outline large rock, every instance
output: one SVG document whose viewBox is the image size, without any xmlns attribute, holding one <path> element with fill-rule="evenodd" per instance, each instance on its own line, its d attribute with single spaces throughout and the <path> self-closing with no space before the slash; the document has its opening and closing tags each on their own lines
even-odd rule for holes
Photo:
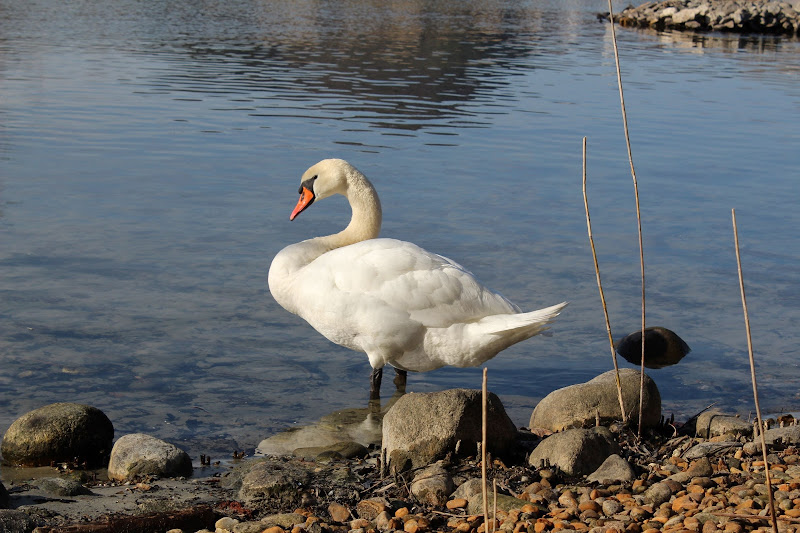
<svg viewBox="0 0 800 533">
<path fill-rule="evenodd" d="M 617 454 L 612 454 L 602 463 L 600 467 L 587 477 L 587 482 L 595 482 L 603 484 L 609 484 L 632 481 L 636 478 L 636 474 L 633 468 L 629 462 Z"/>
<path fill-rule="evenodd" d="M 598 418 L 601 424 L 606 425 L 621 418 L 620 408 L 614 370 L 604 373 L 585 383 L 573 385 L 554 391 L 545 397 L 535 408 L 530 419 L 530 427 L 558 431 L 571 428 L 595 426 Z M 630 369 L 619 369 L 624 405 L 629 417 L 638 419 L 639 406 L 640 372 Z M 645 374 L 642 424 L 646 427 L 657 425 L 661 417 L 661 398 L 656 383 Z"/>
<path fill-rule="evenodd" d="M 8 429 L 4 435 L 0 451 L 6 464 L 31 467 L 38 466 L 49 466 L 52 462 L 86 463 L 87 467 L 103 466 L 107 463 L 111 449 L 114 433 L 113 425 L 106 415 L 95 407 L 73 403 L 55 403 L 31 411 L 18 418 Z"/>
<path fill-rule="evenodd" d="M 567 475 L 574 476 L 590 474 L 599 468 L 610 455 L 620 451 L 608 428 L 598 427 L 590 429 L 572 429 L 551 435 L 545 439 L 534 449 L 529 458 L 529 464 L 536 468 L 548 465 L 557 467 Z"/>
<path fill-rule="evenodd" d="M 474 454 L 482 437 L 482 391 L 463 389 L 452 389 L 433 393 L 412 393 L 402 396 L 383 418 L 382 467 L 384 473 L 388 471 L 399 472 L 427 465 L 445 457 L 448 452 L 458 452 L 464 454 Z M 493 454 L 502 455 L 509 450 L 517 435 L 517 429 L 506 413 L 498 397 L 489 392 L 488 405 L 487 450 Z"/>
<path fill-rule="evenodd" d="M 292 461 L 284 462 L 265 461 L 256 463 L 243 478 L 239 498 L 249 507 L 259 507 L 263 504 L 269 503 L 278 508 L 293 508 L 302 507 L 303 501 L 303 494 L 307 490 L 312 478 L 312 474 L 308 466 Z"/>
<path fill-rule="evenodd" d="M 137 477 L 153 475 L 163 477 L 189 476 L 192 472 L 191 458 L 182 450 L 173 445 L 149 435 L 138 433 L 123 436 L 116 442 L 112 450 L 108 470 L 108 479 L 119 480 L 129 480 Z"/>
</svg>

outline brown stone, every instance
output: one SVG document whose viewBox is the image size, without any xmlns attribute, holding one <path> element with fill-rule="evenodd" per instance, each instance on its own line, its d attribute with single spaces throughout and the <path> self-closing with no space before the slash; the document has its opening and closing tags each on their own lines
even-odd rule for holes
<svg viewBox="0 0 800 533">
<path fill-rule="evenodd" d="M 463 508 L 467 506 L 468 500 L 461 498 L 450 500 L 446 502 L 446 507 L 451 510 L 456 509 Z"/>
<path fill-rule="evenodd" d="M 382 512 L 386 510 L 386 504 L 379 499 L 368 499 L 359 501 L 356 505 L 356 512 L 359 517 L 368 520 L 373 520 Z"/>
<path fill-rule="evenodd" d="M 579 511 L 591 510 L 599 513 L 602 508 L 600 504 L 593 500 L 589 500 L 587 501 L 581 502 L 578 506 Z"/>
<path fill-rule="evenodd" d="M 334 502 L 328 506 L 328 511 L 331 517 L 334 522 L 345 522 L 351 518 L 350 512 L 348 508 L 338 503 Z"/>
</svg>

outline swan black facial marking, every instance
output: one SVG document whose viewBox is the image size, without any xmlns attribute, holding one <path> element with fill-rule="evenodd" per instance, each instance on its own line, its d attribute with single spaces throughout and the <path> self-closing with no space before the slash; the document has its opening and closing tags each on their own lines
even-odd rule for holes
<svg viewBox="0 0 800 533">
<path fill-rule="evenodd" d="M 307 188 L 310 192 L 314 193 L 313 185 L 318 176 L 314 176 L 302 182 L 298 192 L 300 194 L 302 194 L 303 190 L 303 188 Z"/>
</svg>

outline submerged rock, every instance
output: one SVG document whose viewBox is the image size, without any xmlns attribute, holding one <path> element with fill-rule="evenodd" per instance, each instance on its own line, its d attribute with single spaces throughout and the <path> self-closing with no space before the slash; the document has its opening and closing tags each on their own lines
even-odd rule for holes
<svg viewBox="0 0 800 533">
<path fill-rule="evenodd" d="M 85 462 L 88 467 L 105 466 L 109 458 L 114 434 L 113 424 L 104 413 L 95 407 L 73 403 L 55 403 L 30 411 L 13 422 L 4 435 L 0 451 L 6 464 L 18 466 L 48 466 L 52 463 L 67 463 L 81 465 Z"/>
</svg>

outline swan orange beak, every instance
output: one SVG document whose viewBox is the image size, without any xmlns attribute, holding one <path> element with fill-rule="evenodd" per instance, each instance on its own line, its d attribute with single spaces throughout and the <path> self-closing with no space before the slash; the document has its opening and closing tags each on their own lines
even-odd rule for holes
<svg viewBox="0 0 800 533">
<path fill-rule="evenodd" d="M 290 221 L 294 220 L 295 217 L 312 204 L 315 198 L 314 193 L 306 187 L 301 187 L 300 192 L 300 197 L 298 202 L 296 206 L 292 212 L 290 216 Z"/>
</svg>

